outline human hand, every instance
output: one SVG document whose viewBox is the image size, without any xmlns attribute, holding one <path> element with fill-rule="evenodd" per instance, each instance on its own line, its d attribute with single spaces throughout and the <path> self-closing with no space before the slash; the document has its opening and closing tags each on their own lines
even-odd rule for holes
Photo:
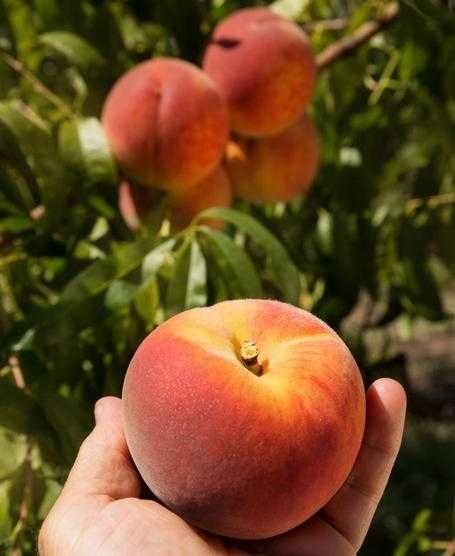
<svg viewBox="0 0 455 556">
<path fill-rule="evenodd" d="M 218 538 L 193 527 L 155 501 L 140 499 L 140 479 L 130 457 L 123 431 L 121 401 L 116 398 L 104 398 L 97 403 L 95 409 L 96 426 L 82 445 L 76 461 L 59 498 L 44 523 L 39 536 L 39 552 L 41 556 L 141 556 L 151 555 L 214 556 L 246 556 L 254 553 L 269 556 L 354 556 L 363 542 L 386 485 L 401 442 L 405 418 L 406 398 L 404 391 L 398 383 L 389 379 L 379 379 L 369 389 L 367 395 L 367 423 L 362 447 L 350 476 L 342 488 L 320 512 L 296 529 L 274 538 L 261 541 L 232 541 Z"/>
</svg>

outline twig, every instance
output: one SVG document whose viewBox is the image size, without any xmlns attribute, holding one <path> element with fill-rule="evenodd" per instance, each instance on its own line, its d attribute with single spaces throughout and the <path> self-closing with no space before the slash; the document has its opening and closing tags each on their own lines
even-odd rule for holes
<svg viewBox="0 0 455 556">
<path fill-rule="evenodd" d="M 364 23 L 351 35 L 334 42 L 328 46 L 318 55 L 316 60 L 317 66 L 320 71 L 327 67 L 337 60 L 350 54 L 361 45 L 368 41 L 372 37 L 392 23 L 397 17 L 399 13 L 399 6 L 398 2 L 391 2 L 385 6 L 381 15 L 377 20 Z"/>
<path fill-rule="evenodd" d="M 71 108 L 55 94 L 41 81 L 29 70 L 25 66 L 21 61 L 13 57 L 3 50 L 0 50 L 0 59 L 17 73 L 30 82 L 34 89 L 51 103 L 59 110 L 66 115 L 71 116 L 72 112 Z"/>
<path fill-rule="evenodd" d="M 32 498 L 33 473 L 32 464 L 32 457 L 33 445 L 29 439 L 27 442 L 27 449 L 24 462 L 22 499 L 19 510 L 19 518 L 12 535 L 13 539 L 13 547 L 11 551 L 11 556 L 22 556 L 21 541 L 27 526 Z M 17 388 L 26 392 L 28 391 L 23 374 L 16 356 L 11 356 L 9 360 L 9 365 Z"/>
<path fill-rule="evenodd" d="M 325 19 L 317 21 L 312 21 L 304 24 L 303 27 L 306 32 L 310 33 L 318 31 L 337 31 L 345 29 L 349 23 L 349 19 L 345 17 L 341 17 L 339 18 L 329 19 Z"/>
<path fill-rule="evenodd" d="M 9 364 L 14 380 L 15 384 L 18 389 L 25 390 L 26 388 L 25 380 L 17 358 L 16 356 L 11 356 L 9 359 Z"/>
<path fill-rule="evenodd" d="M 411 213 L 423 206 L 427 206 L 430 208 L 436 208 L 444 205 L 455 204 L 455 193 L 446 193 L 437 195 L 429 196 L 425 198 L 416 198 L 408 200 L 405 206 L 406 212 Z"/>
<path fill-rule="evenodd" d="M 33 473 L 32 464 L 32 452 L 33 448 L 32 444 L 28 441 L 26 454 L 24 462 L 23 480 L 24 482 L 22 494 L 22 498 L 19 510 L 19 519 L 14 529 L 13 536 L 14 540 L 11 552 L 11 556 L 22 556 L 23 552 L 21 546 L 22 538 L 27 526 L 32 498 Z"/>
</svg>

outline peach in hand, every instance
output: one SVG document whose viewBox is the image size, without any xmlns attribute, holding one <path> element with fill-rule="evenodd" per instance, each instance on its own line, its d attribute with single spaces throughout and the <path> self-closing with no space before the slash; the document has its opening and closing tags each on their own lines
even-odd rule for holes
<svg viewBox="0 0 455 556">
<path fill-rule="evenodd" d="M 181 190 L 194 184 L 208 176 L 218 164 L 222 156 L 229 133 L 227 109 L 215 84 L 206 74 L 195 66 L 180 60 L 164 58 L 158 58 L 140 64 L 122 76 L 114 86 L 107 99 L 102 113 L 102 122 L 114 154 L 125 173 L 141 185 L 154 186 L 171 191 Z"/>
<path fill-rule="evenodd" d="M 224 21 L 215 29 L 212 40 L 207 49 L 203 63 L 203 68 L 219 86 L 227 101 L 230 114 L 231 128 L 238 134 L 255 137 L 269 136 L 281 132 L 298 119 L 306 108 L 313 94 L 316 78 L 316 65 L 309 41 L 303 31 L 296 25 L 264 8 L 251 8 L 238 11 Z"/>
<path fill-rule="evenodd" d="M 226 154 L 226 166 L 232 185 L 234 194 L 240 198 L 257 203 L 287 201 L 298 195 L 303 193 L 310 187 L 319 167 L 320 158 L 318 132 L 309 116 L 304 115 L 299 121 L 284 132 L 276 136 L 262 139 L 251 139 L 241 138 L 228 144 Z"/>
<path fill-rule="evenodd" d="M 234 538 L 259 539 L 277 535 L 298 526 L 324 506 L 346 481 L 355 460 L 363 437 L 365 418 L 365 393 L 359 369 L 345 344 L 327 325 L 307 312 L 283 303 L 264 300 L 226 301 L 210 308 L 194 309 L 173 317 L 150 334 L 139 347 L 129 366 L 123 388 L 124 424 L 129 449 L 140 473 L 151 490 L 166 506 L 192 524 L 214 533 Z"/>
</svg>

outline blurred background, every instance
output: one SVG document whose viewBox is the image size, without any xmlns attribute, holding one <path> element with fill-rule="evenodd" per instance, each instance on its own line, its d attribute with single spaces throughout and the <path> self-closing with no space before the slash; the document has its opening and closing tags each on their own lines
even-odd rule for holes
<svg viewBox="0 0 455 556">
<path fill-rule="evenodd" d="M 57 496 L 80 443 L 93 424 L 92 404 L 104 394 L 119 394 L 128 361 L 141 339 L 166 317 L 189 307 L 210 304 L 222 299 L 265 296 L 290 301 L 317 314 L 341 334 L 355 354 L 367 384 L 382 375 L 400 379 L 409 393 L 409 413 L 403 449 L 361 555 L 455 555 L 455 6 L 451 0 L 405 0 L 398 5 L 376 0 L 277 0 L 272 7 L 301 25 L 309 33 L 315 53 L 346 37 L 356 36 L 368 21 L 378 22 L 391 6 L 397 15 L 321 71 L 311 112 L 322 137 L 322 167 L 309 194 L 288 204 L 257 206 L 237 201 L 221 240 L 206 237 L 194 227 L 172 237 L 152 212 L 147 225 L 134 234 L 124 224 L 117 207 L 118 172 L 98 120 L 105 96 L 117 78 L 138 62 L 156 55 L 177 56 L 198 63 L 215 23 L 236 9 L 269 2 L 222 0 L 0 0 L 0 554 L 34 554 L 37 529 Z"/>
</svg>

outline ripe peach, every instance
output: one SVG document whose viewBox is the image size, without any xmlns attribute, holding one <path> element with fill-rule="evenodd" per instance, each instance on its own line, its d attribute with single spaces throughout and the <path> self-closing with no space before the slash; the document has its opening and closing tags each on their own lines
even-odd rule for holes
<svg viewBox="0 0 455 556">
<path fill-rule="evenodd" d="M 305 115 L 298 122 L 281 134 L 270 138 L 258 139 L 249 139 L 241 138 L 228 144 L 226 152 L 226 167 L 231 180 L 234 194 L 240 198 L 254 202 L 271 202 L 286 201 L 306 191 L 309 187 L 317 172 L 319 165 L 319 143 L 317 130 L 309 116 Z"/>
<path fill-rule="evenodd" d="M 189 225 L 194 218 L 201 212 L 206 209 L 214 207 L 230 207 L 232 200 L 231 186 L 226 172 L 219 166 L 205 179 L 191 188 L 175 195 L 170 195 L 169 200 L 169 206 L 171 214 L 171 223 L 175 229 L 181 229 Z M 211 220 L 203 223 L 217 229 L 223 226 L 222 222 Z"/>
<path fill-rule="evenodd" d="M 230 112 L 231 127 L 236 132 L 243 135 L 257 137 L 269 136 L 280 132 L 296 121 L 306 108 L 314 91 L 316 78 L 316 66 L 309 42 L 304 32 L 296 25 L 264 8 L 251 8 L 238 11 L 226 19 L 215 29 L 213 38 L 207 49 L 202 66 L 219 86 L 227 100 Z"/>
<path fill-rule="evenodd" d="M 102 117 L 103 125 L 115 156 L 127 174 L 142 185 L 154 186 L 173 191 L 192 185 L 205 178 L 219 163 L 228 137 L 228 118 L 226 105 L 212 80 L 198 68 L 184 61 L 164 58 L 158 58 L 140 64 L 121 77 L 110 92 L 104 107 Z"/>
<path fill-rule="evenodd" d="M 347 347 L 327 325 L 307 312 L 283 303 L 264 300 L 226 301 L 210 308 L 194 309 L 173 317 L 150 334 L 139 347 L 129 366 L 123 389 L 124 419 L 127 442 L 136 465 L 150 489 L 165 505 L 191 523 L 214 533 L 236 538 L 255 539 L 277 535 L 302 523 L 327 503 L 347 479 L 361 445 L 365 418 L 365 394 L 360 372 Z"/>
<path fill-rule="evenodd" d="M 118 203 L 119 211 L 129 229 L 133 231 L 139 230 L 143 216 L 150 210 L 157 200 L 158 195 L 156 190 L 149 188 L 136 186 L 124 179 L 119 186 L 118 199 Z"/>
<path fill-rule="evenodd" d="M 226 171 L 219 165 L 208 177 L 191 187 L 175 194 L 168 194 L 165 203 L 169 219 L 174 230 L 179 230 L 189 225 L 198 214 L 206 209 L 214 207 L 230 207 L 232 200 L 231 186 Z M 119 186 L 118 202 L 119 210 L 127 226 L 133 231 L 138 231 L 145 216 L 159 200 L 160 193 L 153 188 L 136 186 L 125 179 Z M 218 228 L 222 227 L 222 222 L 214 220 L 210 220 L 202 222 L 213 228 Z"/>
</svg>

